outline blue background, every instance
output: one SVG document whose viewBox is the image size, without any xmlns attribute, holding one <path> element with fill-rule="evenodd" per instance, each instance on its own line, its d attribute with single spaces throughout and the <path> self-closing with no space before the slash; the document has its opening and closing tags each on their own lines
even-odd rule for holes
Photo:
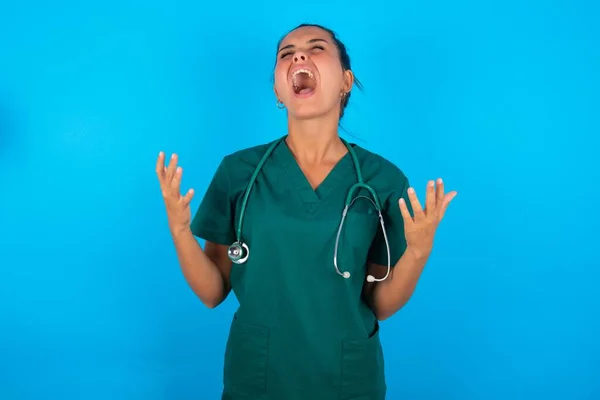
<svg viewBox="0 0 600 400">
<path fill-rule="evenodd" d="M 600 317 L 598 239 L 600 31 L 597 1 L 410 1 L 247 3 L 242 1 L 214 2 L 102 1 L 98 2 L 1 2 L 0 12 L 0 399 L 218 399 L 221 386 L 222 356 L 235 301 L 232 297 L 217 310 L 206 310 L 187 287 L 177 263 L 154 170 L 158 150 L 179 153 L 184 170 L 184 186 L 196 188 L 195 209 L 221 158 L 232 151 L 268 141 L 285 133 L 285 113 L 277 108 L 270 81 L 277 39 L 301 21 L 322 23 L 336 30 L 349 48 L 356 76 L 365 84 L 365 92 L 355 91 L 343 123 L 351 140 L 396 162 L 422 194 L 427 179 L 443 176 L 448 187 L 459 192 L 438 232 L 435 251 L 409 305 L 382 326 L 390 399 L 600 399 Z"/>
</svg>

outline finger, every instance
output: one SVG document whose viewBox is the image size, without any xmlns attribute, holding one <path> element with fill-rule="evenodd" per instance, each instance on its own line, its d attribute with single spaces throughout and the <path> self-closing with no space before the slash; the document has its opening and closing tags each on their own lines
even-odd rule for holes
<svg viewBox="0 0 600 400">
<path fill-rule="evenodd" d="M 187 207 L 190 203 L 194 195 L 194 191 L 193 189 L 189 189 L 185 196 L 182 197 L 180 201 L 181 201 L 181 204 Z"/>
<path fill-rule="evenodd" d="M 444 197 L 444 184 L 442 179 L 438 177 L 437 181 L 436 192 L 436 207 L 440 210 L 442 206 Z"/>
<path fill-rule="evenodd" d="M 399 201 L 399 206 L 404 222 L 405 226 L 410 226 L 413 222 L 413 220 L 409 210 L 408 209 L 406 202 L 404 198 L 400 198 Z"/>
<path fill-rule="evenodd" d="M 170 184 L 170 189 L 173 195 L 180 195 L 180 186 L 182 177 L 182 173 L 183 171 L 182 167 L 178 166 L 176 169 L 175 175 Z"/>
<path fill-rule="evenodd" d="M 443 202 L 440 213 L 440 219 L 443 218 L 444 215 L 448 206 L 457 194 L 457 192 L 455 191 L 453 191 L 449 193 L 444 197 Z"/>
<path fill-rule="evenodd" d="M 426 189 L 426 200 L 425 204 L 426 204 L 425 212 L 429 215 L 433 215 L 435 211 L 436 200 L 435 193 L 435 183 L 433 180 L 429 180 Z"/>
<path fill-rule="evenodd" d="M 164 174 L 165 170 L 164 163 L 164 152 L 160 151 L 157 159 L 156 166 L 156 173 L 158 178 L 161 183 L 164 179 Z"/>
<path fill-rule="evenodd" d="M 413 189 L 412 187 L 408 189 L 408 196 L 412 207 L 415 220 L 419 220 L 424 218 L 424 214 L 423 209 L 416 195 L 414 188 Z"/>
<path fill-rule="evenodd" d="M 165 181 L 169 186 L 175 174 L 177 165 L 177 163 L 178 157 L 176 153 L 172 154 L 171 159 L 167 168 L 165 179 Z"/>
</svg>

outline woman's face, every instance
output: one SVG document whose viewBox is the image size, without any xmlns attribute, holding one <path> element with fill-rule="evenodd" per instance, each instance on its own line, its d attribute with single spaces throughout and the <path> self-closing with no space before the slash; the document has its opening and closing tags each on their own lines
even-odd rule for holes
<svg viewBox="0 0 600 400">
<path fill-rule="evenodd" d="M 340 61 L 337 47 L 328 33 L 317 27 L 303 27 L 289 33 L 282 41 L 278 50 L 275 71 L 275 93 L 278 99 L 285 104 L 291 117 L 298 119 L 312 118 L 334 113 L 339 116 L 339 110 L 342 95 L 351 89 L 353 81 L 352 71 L 343 71 Z"/>
</svg>

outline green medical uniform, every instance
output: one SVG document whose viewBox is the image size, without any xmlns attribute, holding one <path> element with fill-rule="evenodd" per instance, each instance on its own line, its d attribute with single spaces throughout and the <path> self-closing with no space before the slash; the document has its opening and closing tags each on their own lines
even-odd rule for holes
<svg viewBox="0 0 600 400">
<path fill-rule="evenodd" d="M 358 179 L 349 153 L 343 157 L 317 189 L 313 190 L 286 143 L 282 140 L 268 158 L 256 180 L 247 204 L 241 238 L 249 245 L 249 257 L 245 264 L 233 264 L 230 278 L 232 289 L 240 304 L 233 318 L 225 351 L 223 400 L 381 400 L 385 398 L 386 386 L 378 321 L 361 295 L 366 276 L 367 261 L 387 266 L 387 253 L 377 214 L 372 203 L 361 198 L 354 202 L 345 220 L 339 243 L 338 264 L 341 271 L 349 271 L 352 277 L 345 279 L 336 272 L 333 261 L 335 240 L 348 190 Z M 243 196 L 254 170 L 270 144 L 265 144 L 239 151 L 224 157 L 192 221 L 192 232 L 199 238 L 225 245 L 233 244 Z M 372 186 L 380 198 L 390 247 L 392 266 L 398 261 L 406 247 L 402 218 L 398 204 L 399 197 L 407 197 L 408 180 L 401 170 L 385 159 L 353 144 L 366 183 Z M 370 195 L 365 190 L 358 195 Z"/>
</svg>

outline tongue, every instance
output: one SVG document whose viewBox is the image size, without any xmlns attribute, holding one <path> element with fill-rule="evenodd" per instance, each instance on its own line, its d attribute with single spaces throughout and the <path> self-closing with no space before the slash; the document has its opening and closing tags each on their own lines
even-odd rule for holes
<svg viewBox="0 0 600 400">
<path fill-rule="evenodd" d="M 311 93 L 314 89 L 314 83 L 307 73 L 299 73 L 295 78 L 294 88 L 296 93 L 301 94 Z"/>
</svg>

